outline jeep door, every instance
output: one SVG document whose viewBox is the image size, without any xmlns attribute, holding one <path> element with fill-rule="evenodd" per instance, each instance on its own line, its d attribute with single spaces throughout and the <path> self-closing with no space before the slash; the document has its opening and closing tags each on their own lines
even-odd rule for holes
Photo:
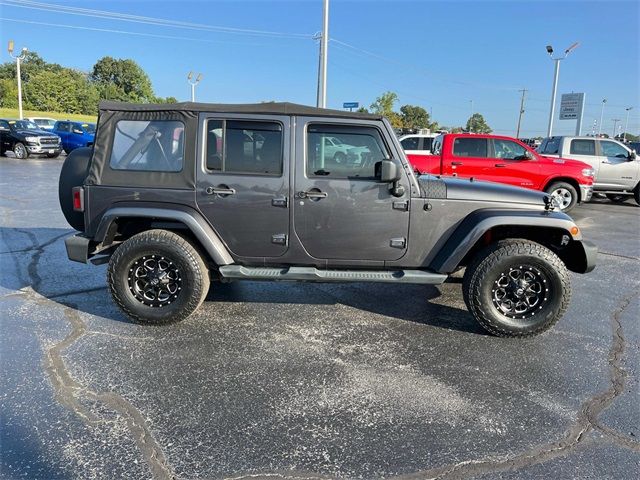
<svg viewBox="0 0 640 480">
<path fill-rule="evenodd" d="M 308 254 L 317 259 L 325 259 L 329 265 L 332 260 L 367 261 L 381 262 L 399 259 L 406 251 L 409 226 L 409 187 L 407 177 L 403 176 L 401 182 L 407 192 L 399 197 L 393 197 L 389 190 L 390 185 L 377 180 L 375 174 L 375 164 L 385 158 L 401 154 L 393 148 L 392 139 L 381 129 L 379 122 L 362 120 L 327 120 L 310 117 L 298 117 L 296 121 L 295 158 L 293 214 L 295 233 Z M 335 137 L 342 145 L 348 145 L 345 157 L 339 161 L 324 148 L 326 137 Z"/>
<path fill-rule="evenodd" d="M 286 116 L 248 115 L 250 116 L 201 114 L 199 121 L 198 159 L 196 197 L 199 208 L 234 256 L 247 257 L 279 257 L 287 251 L 289 234 L 289 157 L 290 119 Z"/>
<path fill-rule="evenodd" d="M 597 185 L 599 188 L 616 189 L 633 189 L 638 182 L 640 163 L 630 159 L 631 151 L 626 149 L 624 146 L 615 141 L 602 139 L 598 140 L 600 165 L 597 177 Z"/>
</svg>

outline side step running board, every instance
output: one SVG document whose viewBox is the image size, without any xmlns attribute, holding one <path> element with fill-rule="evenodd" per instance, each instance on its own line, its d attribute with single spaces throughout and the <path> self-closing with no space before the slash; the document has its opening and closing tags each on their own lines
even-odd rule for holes
<svg viewBox="0 0 640 480">
<path fill-rule="evenodd" d="M 330 282 L 374 282 L 420 284 L 441 284 L 447 279 L 448 275 L 422 270 L 395 270 L 391 271 L 385 270 L 322 270 L 311 267 L 249 267 L 237 265 L 224 265 L 219 268 L 220 273 L 224 278 L 262 280 L 288 280 Z"/>
</svg>

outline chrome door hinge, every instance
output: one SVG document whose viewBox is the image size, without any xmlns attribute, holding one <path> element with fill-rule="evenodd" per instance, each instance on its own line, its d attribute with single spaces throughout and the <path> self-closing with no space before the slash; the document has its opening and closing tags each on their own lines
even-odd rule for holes
<svg viewBox="0 0 640 480">
<path fill-rule="evenodd" d="M 271 242 L 274 244 L 281 245 L 285 245 L 285 247 L 288 243 L 288 235 L 286 234 L 273 234 Z"/>
</svg>

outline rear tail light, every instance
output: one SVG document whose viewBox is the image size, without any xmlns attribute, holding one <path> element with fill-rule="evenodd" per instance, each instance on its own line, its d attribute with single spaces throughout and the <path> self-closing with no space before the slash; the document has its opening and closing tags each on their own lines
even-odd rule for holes
<svg viewBox="0 0 640 480">
<path fill-rule="evenodd" d="M 83 187 L 73 187 L 72 191 L 73 203 L 73 207 L 74 211 L 84 212 L 84 191 Z"/>
</svg>

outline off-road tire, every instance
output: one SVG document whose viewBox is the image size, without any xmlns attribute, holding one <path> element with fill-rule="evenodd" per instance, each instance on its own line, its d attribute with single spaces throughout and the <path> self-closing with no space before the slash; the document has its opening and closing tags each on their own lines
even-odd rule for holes
<svg viewBox="0 0 640 480">
<path fill-rule="evenodd" d="M 18 142 L 14 144 L 13 151 L 16 158 L 24 160 L 28 159 L 29 155 L 29 153 L 26 147 L 20 142 Z"/>
<path fill-rule="evenodd" d="M 551 328 L 564 314 L 569 306 L 571 294 L 571 286 L 569 273 L 565 265 L 557 255 L 547 248 L 537 243 L 524 239 L 511 239 L 499 241 L 481 250 L 467 268 L 463 280 L 463 296 L 468 309 L 481 326 L 493 335 L 505 337 L 530 337 L 541 333 Z M 540 271 L 547 280 L 544 286 L 549 285 L 545 302 L 541 304 L 541 309 L 525 319 L 512 318 L 503 314 L 494 303 L 494 288 L 503 272 L 509 272 L 509 268 L 518 268 L 523 267 Z"/>
<path fill-rule="evenodd" d="M 568 193 L 571 197 L 570 201 L 561 211 L 566 213 L 570 211 L 574 208 L 578 201 L 579 196 L 577 191 L 575 187 L 569 183 L 565 182 L 553 182 L 545 188 L 545 192 L 551 195 L 558 190 L 562 190 Z"/>
<path fill-rule="evenodd" d="M 140 233 L 123 242 L 115 251 L 110 259 L 107 274 L 107 281 L 114 301 L 129 318 L 136 323 L 152 325 L 160 325 L 178 322 L 188 317 L 202 304 L 208 292 L 210 284 L 209 271 L 198 250 L 185 238 L 171 231 L 156 229 Z M 129 280 L 134 263 L 142 258 L 149 258 L 153 256 L 163 257 L 175 264 L 180 277 L 180 288 L 175 299 L 166 305 L 155 307 L 144 304 L 134 295 Z"/>
</svg>

